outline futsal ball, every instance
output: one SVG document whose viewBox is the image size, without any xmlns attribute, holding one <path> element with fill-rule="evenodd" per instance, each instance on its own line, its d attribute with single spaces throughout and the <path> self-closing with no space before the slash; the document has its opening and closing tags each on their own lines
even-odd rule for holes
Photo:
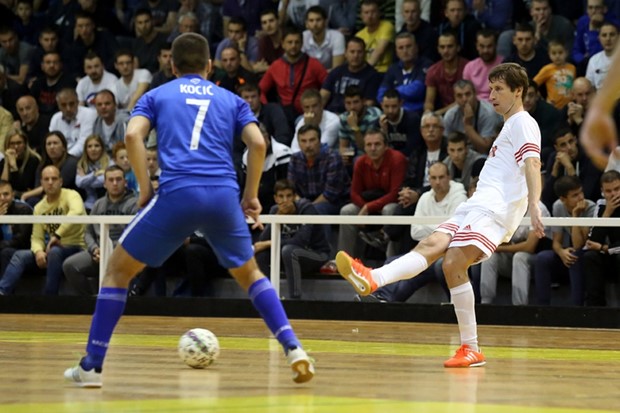
<svg viewBox="0 0 620 413">
<path fill-rule="evenodd" d="M 188 331 L 181 336 L 178 345 L 178 352 L 180 357 L 184 363 L 193 368 L 199 369 L 203 369 L 209 366 L 218 358 L 220 349 L 217 337 L 210 331 L 206 329 L 195 328 Z"/>
</svg>

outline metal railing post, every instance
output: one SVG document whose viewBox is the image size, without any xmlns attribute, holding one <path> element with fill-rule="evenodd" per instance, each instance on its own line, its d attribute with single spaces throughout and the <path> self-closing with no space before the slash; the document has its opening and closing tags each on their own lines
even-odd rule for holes
<svg viewBox="0 0 620 413">
<path fill-rule="evenodd" d="M 270 275 L 271 282 L 275 291 L 279 298 L 280 296 L 280 268 L 281 258 L 280 260 L 281 252 L 281 241 L 280 237 L 281 229 L 281 223 L 272 223 L 271 226 L 271 234 L 270 265 L 271 270 Z"/>
</svg>

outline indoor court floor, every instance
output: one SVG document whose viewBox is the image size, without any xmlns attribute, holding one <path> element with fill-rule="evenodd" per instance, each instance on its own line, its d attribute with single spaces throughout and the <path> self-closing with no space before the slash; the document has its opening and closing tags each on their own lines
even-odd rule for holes
<svg viewBox="0 0 620 413">
<path fill-rule="evenodd" d="M 299 385 L 293 383 L 281 349 L 259 319 L 225 318 L 191 318 L 132 316 L 123 318 L 115 333 L 104 369 L 104 387 L 100 389 L 79 389 L 65 383 L 62 376 L 64 369 L 76 363 L 84 349 L 91 316 L 27 315 L 0 314 L 0 413 L 44 412 L 236 412 L 277 413 L 335 412 L 342 413 L 441 412 L 474 413 L 542 412 L 550 413 L 620 412 L 620 332 L 612 330 L 480 326 L 479 337 L 488 361 L 485 367 L 465 369 L 444 369 L 441 363 L 459 347 L 457 325 L 410 323 L 293 320 L 293 324 L 305 347 L 316 360 L 316 377 L 310 383 Z M 221 349 L 220 358 L 206 370 L 195 370 L 185 366 L 178 357 L 176 348 L 179 337 L 185 330 L 196 327 L 209 328 L 219 337 Z"/>
</svg>

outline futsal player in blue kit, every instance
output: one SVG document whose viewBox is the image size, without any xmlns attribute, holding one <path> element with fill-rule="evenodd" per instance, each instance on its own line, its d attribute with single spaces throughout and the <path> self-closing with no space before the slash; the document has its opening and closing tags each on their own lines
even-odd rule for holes
<svg viewBox="0 0 620 413">
<path fill-rule="evenodd" d="M 293 371 L 293 380 L 299 384 L 311 380 L 314 374 L 314 365 L 302 347 L 290 325 L 281 303 L 270 282 L 259 270 L 253 256 L 252 242 L 244 216 L 257 220 L 261 210 L 257 195 L 266 149 L 257 122 L 246 101 L 206 80 L 211 64 L 208 42 L 200 34 L 188 33 L 178 37 L 172 44 L 172 68 L 177 78 L 147 93 L 137 102 L 128 125 L 125 138 L 128 154 L 140 187 L 139 205 L 143 208 L 125 230 L 111 256 L 97 301 L 84 357 L 78 365 L 65 371 L 65 378 L 81 387 L 101 387 L 103 363 L 113 331 L 124 311 L 129 281 L 146 265 L 158 267 L 198 228 L 205 234 L 222 264 L 249 295 L 254 305 L 275 337 L 283 347 L 287 360 Z M 158 193 L 154 195 L 148 176 L 144 140 L 152 128 L 157 128 L 160 174 Z M 233 136 L 240 135 L 249 150 L 246 182 L 239 207 L 239 189 L 232 160 Z"/>
</svg>

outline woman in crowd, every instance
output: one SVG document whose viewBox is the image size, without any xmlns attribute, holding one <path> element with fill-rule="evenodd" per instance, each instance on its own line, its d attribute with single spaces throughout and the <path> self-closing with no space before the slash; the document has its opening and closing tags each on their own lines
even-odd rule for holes
<svg viewBox="0 0 620 413">
<path fill-rule="evenodd" d="M 84 146 L 83 153 L 77 164 L 76 178 L 75 182 L 77 187 L 85 193 L 86 197 L 84 204 L 87 211 L 89 212 L 97 199 L 105 194 L 105 189 L 103 188 L 104 178 L 104 171 L 111 163 L 110 159 L 104 148 L 104 143 L 102 139 L 99 135 L 91 135 L 86 140 Z"/>
<path fill-rule="evenodd" d="M 42 169 L 46 166 L 50 165 L 54 165 L 60 170 L 64 188 L 76 189 L 75 181 L 77 166 L 77 158 L 71 155 L 67 151 L 67 142 L 65 136 L 59 131 L 51 131 L 45 137 L 43 142 L 44 148 L 44 152 L 42 161 L 37 169 L 35 180 L 34 189 L 33 189 L 22 194 L 21 200 L 28 202 L 33 208 L 43 195 L 43 189 L 40 183 L 40 177 Z"/>
<path fill-rule="evenodd" d="M 30 190 L 35 187 L 35 182 L 37 170 L 42 158 L 29 146 L 27 137 L 21 129 L 12 129 L 7 133 L 4 145 L 4 153 L 5 157 L 0 163 L 1 179 L 10 182 L 17 198 L 21 197 L 22 193 Z"/>
</svg>

